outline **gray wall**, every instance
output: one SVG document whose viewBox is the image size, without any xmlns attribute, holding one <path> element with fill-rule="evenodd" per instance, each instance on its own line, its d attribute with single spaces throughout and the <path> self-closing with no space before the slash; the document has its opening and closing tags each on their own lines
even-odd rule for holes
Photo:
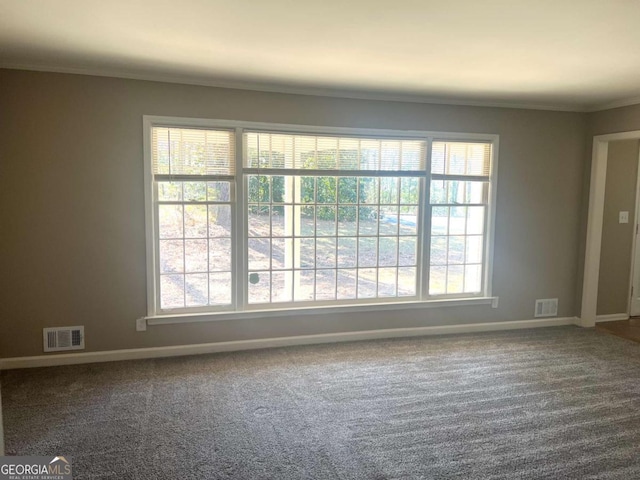
<svg viewBox="0 0 640 480">
<path fill-rule="evenodd" d="M 637 140 L 609 142 L 607 167 L 601 253 L 597 310 L 597 315 L 616 314 L 628 312 L 629 292 L 629 285 L 632 261 L 633 231 L 635 214 L 636 184 L 638 165 L 639 144 Z M 619 224 L 619 211 L 629 211 L 629 223 Z"/>
<path fill-rule="evenodd" d="M 559 297 L 559 316 L 575 316 L 577 273 L 576 245 L 580 240 L 580 218 L 585 159 L 586 115 L 575 113 L 403 103 L 267 93 L 76 75 L 0 70 L 0 285 L 3 297 L 0 306 L 0 358 L 42 354 L 42 327 L 85 324 L 87 351 L 94 351 L 371 329 L 532 319 L 535 298 Z M 152 327 L 146 332 L 135 332 L 134 319 L 146 314 L 145 242 L 142 146 L 142 116 L 146 114 L 369 128 L 412 129 L 500 134 L 500 153 L 493 292 L 501 298 L 498 310 L 485 306 L 408 310 L 393 312 L 272 318 Z"/>
</svg>

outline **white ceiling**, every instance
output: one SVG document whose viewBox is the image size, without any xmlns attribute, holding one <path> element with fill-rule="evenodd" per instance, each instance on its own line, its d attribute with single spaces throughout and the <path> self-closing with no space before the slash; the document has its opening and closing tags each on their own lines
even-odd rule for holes
<svg viewBox="0 0 640 480">
<path fill-rule="evenodd" d="M 319 0 L 26 0 L 0 0 L 0 67 L 62 71 L 266 90 L 372 98 L 581 110 L 640 102 L 640 0 Z"/>
</svg>

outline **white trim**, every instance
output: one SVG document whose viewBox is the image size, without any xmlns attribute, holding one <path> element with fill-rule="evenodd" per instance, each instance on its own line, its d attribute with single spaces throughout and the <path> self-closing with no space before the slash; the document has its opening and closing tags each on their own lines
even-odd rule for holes
<svg viewBox="0 0 640 480">
<path fill-rule="evenodd" d="M 636 272 L 640 273 L 640 252 L 638 249 L 638 236 L 640 204 L 640 148 L 637 153 L 638 159 L 636 164 L 637 168 L 635 191 L 635 201 L 634 203 L 635 209 L 633 221 L 632 240 L 631 261 L 628 289 L 628 298 L 627 311 L 630 316 L 640 314 L 640 310 L 637 304 L 634 305 L 634 301 L 633 294 L 634 290 L 638 292 L 640 285 L 635 285 L 637 276 Z"/>
<path fill-rule="evenodd" d="M 599 315 L 596 318 L 596 323 L 607 322 L 625 320 L 629 319 L 629 314 L 625 313 L 621 313 L 617 314 L 613 314 Z"/>
<path fill-rule="evenodd" d="M 158 196 L 152 191 L 154 183 L 153 180 L 153 170 L 151 154 L 151 120 L 148 116 L 143 116 L 143 144 L 144 174 L 145 216 L 146 247 L 147 301 L 147 310 L 149 314 L 155 314 L 157 302 L 156 298 L 158 287 L 156 284 L 156 278 L 155 271 L 159 269 L 159 265 L 155 264 L 157 256 L 156 251 L 156 227 L 154 219 L 154 199 Z"/>
<path fill-rule="evenodd" d="M 499 152 L 499 138 L 495 138 L 492 145 L 491 164 L 491 169 L 489 183 L 490 195 L 487 207 L 486 238 L 484 269 L 484 292 L 489 296 L 493 294 L 493 274 L 494 254 L 495 232 L 495 224 L 497 205 L 498 166 Z"/>
<path fill-rule="evenodd" d="M 608 147 L 608 142 L 617 140 L 640 139 L 640 130 L 594 136 L 593 140 L 589 203 L 583 282 L 580 321 L 580 325 L 584 327 L 593 327 L 596 322 L 597 299 L 600 263 L 605 193 Z"/>
<path fill-rule="evenodd" d="M 261 318 L 285 317 L 305 315 L 389 311 L 393 311 L 409 309 L 417 309 L 482 305 L 493 305 L 497 297 L 476 297 L 478 298 L 450 299 L 423 301 L 403 301 L 360 304 L 333 305 L 306 307 L 293 307 L 284 309 L 280 306 L 272 309 L 248 310 L 234 312 L 202 313 L 184 313 L 168 314 L 146 317 L 148 326 L 159 325 L 193 323 Z"/>
<path fill-rule="evenodd" d="M 0 63 L 0 68 L 7 69 L 82 75 L 106 77 L 122 79 L 139 80 L 240 90 L 297 95 L 343 98 L 362 100 L 385 101 L 411 103 L 494 108 L 500 108 L 578 112 L 594 111 L 582 105 L 524 103 L 504 101 L 491 101 L 454 98 L 447 98 L 416 94 L 374 91 L 358 91 L 333 88 L 307 86 L 296 86 L 280 84 L 253 83 L 244 81 L 224 81 L 179 75 L 144 73 L 135 73 L 119 69 L 83 68 L 76 68 L 57 66 L 42 66 L 30 64 Z"/>
<path fill-rule="evenodd" d="M 574 317 L 561 317 L 559 318 L 526 320 L 469 324 L 386 329 L 295 336 L 186 345 L 81 353 L 8 358 L 0 359 L 0 370 L 90 363 L 192 355 L 289 346 L 391 338 L 450 334 L 521 329 L 573 325 L 578 320 Z"/>
<path fill-rule="evenodd" d="M 584 109 L 583 112 L 595 112 L 607 110 L 635 105 L 640 104 L 640 97 L 629 97 L 631 98 L 622 99 L 606 103 L 593 105 Z"/>
<path fill-rule="evenodd" d="M 585 327 L 594 327 L 596 318 L 598 288 L 604 207 L 608 145 L 608 141 L 601 141 L 598 137 L 594 137 L 591 170 L 591 175 L 585 256 L 581 310 L 581 324 Z"/>
</svg>

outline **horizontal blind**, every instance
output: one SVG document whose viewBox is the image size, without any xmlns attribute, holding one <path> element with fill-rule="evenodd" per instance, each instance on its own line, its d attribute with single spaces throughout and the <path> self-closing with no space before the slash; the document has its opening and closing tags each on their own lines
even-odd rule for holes
<svg viewBox="0 0 640 480">
<path fill-rule="evenodd" d="M 153 173 L 163 175 L 195 175 L 199 176 L 212 175 L 235 175 L 235 146 L 234 131 L 228 130 L 152 127 L 152 151 Z"/>
<path fill-rule="evenodd" d="M 426 141 L 409 139 L 385 139 L 358 137 L 327 136 L 265 132 L 245 132 L 245 141 L 244 164 L 247 168 L 274 169 L 340 170 L 353 171 L 367 170 L 374 171 L 420 171 L 425 169 Z"/>
<path fill-rule="evenodd" d="M 492 143 L 454 142 L 435 141 L 432 146 L 431 169 L 431 174 L 448 175 L 479 176 L 489 176 L 491 169 L 491 161 Z"/>
</svg>

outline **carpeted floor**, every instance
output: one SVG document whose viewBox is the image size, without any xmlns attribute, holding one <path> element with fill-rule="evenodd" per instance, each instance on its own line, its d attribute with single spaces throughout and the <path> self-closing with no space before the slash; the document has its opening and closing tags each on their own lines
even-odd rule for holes
<svg viewBox="0 0 640 480">
<path fill-rule="evenodd" d="M 640 345 L 605 333 L 570 326 L 543 329 L 349 343 L 153 360 L 9 371 L 1 373 L 7 454 L 71 455 L 76 478 L 154 479 L 528 479 L 536 478 L 607 479 L 640 478 Z"/>
</svg>

